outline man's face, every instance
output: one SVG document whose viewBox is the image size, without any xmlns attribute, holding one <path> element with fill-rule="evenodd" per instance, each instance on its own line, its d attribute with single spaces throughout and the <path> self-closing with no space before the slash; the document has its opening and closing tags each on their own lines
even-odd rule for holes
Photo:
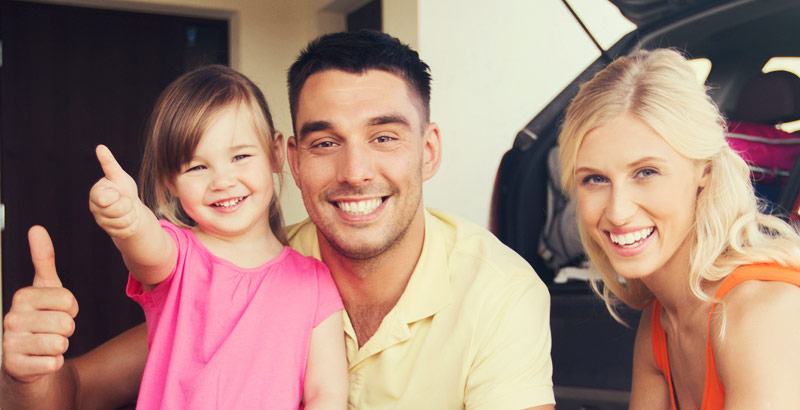
<svg viewBox="0 0 800 410">
<path fill-rule="evenodd" d="M 425 225 L 422 210 L 422 182 L 434 176 L 440 160 L 440 140 L 436 124 L 423 124 L 418 102 L 401 77 L 381 70 L 369 70 L 361 75 L 335 70 L 328 70 L 313 74 L 307 80 L 300 93 L 295 121 L 297 135 L 289 140 L 288 149 L 290 165 L 309 215 L 326 241 L 341 255 L 354 259 L 368 259 L 378 256 L 400 241 L 413 224 Z"/>
</svg>

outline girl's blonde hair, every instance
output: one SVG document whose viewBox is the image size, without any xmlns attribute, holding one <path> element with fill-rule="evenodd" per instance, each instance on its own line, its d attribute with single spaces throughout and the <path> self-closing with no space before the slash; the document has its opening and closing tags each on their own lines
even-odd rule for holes
<svg viewBox="0 0 800 410">
<path fill-rule="evenodd" d="M 682 55 L 671 48 L 652 51 L 641 50 L 615 61 L 582 86 L 568 108 L 559 139 L 563 190 L 574 197 L 576 157 L 584 136 L 590 131 L 626 114 L 634 116 L 649 126 L 680 154 L 694 161 L 697 166 L 710 168 L 708 183 L 698 194 L 693 230 L 690 234 L 690 285 L 692 293 L 701 300 L 714 301 L 713 295 L 705 294 L 701 286 L 703 280 L 718 281 L 740 266 L 771 261 L 786 266 L 800 267 L 800 238 L 791 226 L 778 218 L 761 213 L 750 179 L 747 164 L 728 145 L 724 137 L 725 122 L 717 107 Z M 579 231 L 586 252 L 594 266 L 600 272 L 604 285 L 601 290 L 596 282 L 592 283 L 613 315 L 620 320 L 614 309 L 618 300 L 634 308 L 643 309 L 654 297 L 640 279 L 627 279 L 623 284 L 599 245 L 594 241 L 578 218 Z"/>
<path fill-rule="evenodd" d="M 212 65 L 202 67 L 181 76 L 170 84 L 160 95 L 148 124 L 146 136 L 146 142 L 139 179 L 140 195 L 144 203 L 153 210 L 158 217 L 168 220 L 177 226 L 190 227 L 197 224 L 183 211 L 179 200 L 170 193 L 169 187 L 184 165 L 190 161 L 200 140 L 221 110 L 232 105 L 249 108 L 254 125 L 274 172 L 278 174 L 278 188 L 282 187 L 282 157 L 278 156 L 278 140 L 271 115 L 265 98 L 257 86 L 244 75 L 228 67 L 220 65 Z M 269 225 L 274 235 L 285 245 L 286 240 L 278 197 L 276 189 L 269 205 Z"/>
</svg>

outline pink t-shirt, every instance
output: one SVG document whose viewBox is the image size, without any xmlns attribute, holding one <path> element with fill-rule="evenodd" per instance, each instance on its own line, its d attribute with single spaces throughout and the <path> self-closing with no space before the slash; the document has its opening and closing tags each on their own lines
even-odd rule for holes
<svg viewBox="0 0 800 410">
<path fill-rule="evenodd" d="M 287 247 L 274 259 L 257 268 L 245 269 L 214 255 L 199 241 L 191 230 L 178 228 L 165 220 L 160 224 L 174 238 L 178 252 L 177 264 L 172 274 L 152 291 L 143 291 L 141 284 L 130 276 L 127 288 L 128 295 L 143 307 L 147 322 L 149 352 L 136 409 L 299 409 L 302 396 L 305 371 L 312 329 L 343 307 L 338 291 L 326 266 L 318 260 L 303 256 Z"/>
</svg>

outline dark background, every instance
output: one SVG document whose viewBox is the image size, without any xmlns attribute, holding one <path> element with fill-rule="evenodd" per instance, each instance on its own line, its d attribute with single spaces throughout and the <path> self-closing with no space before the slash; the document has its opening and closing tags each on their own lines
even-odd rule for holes
<svg viewBox="0 0 800 410">
<path fill-rule="evenodd" d="M 88 191 L 103 174 L 94 155 L 95 145 L 102 143 L 110 147 L 124 169 L 134 177 L 138 175 L 146 120 L 160 91 L 180 74 L 202 65 L 216 63 L 228 65 L 228 21 L 0 0 L 0 32 L 3 55 L 0 71 L 0 174 L 6 223 L 2 239 L 3 313 L 8 312 L 14 291 L 31 284 L 33 272 L 27 241 L 27 230 L 34 224 L 41 224 L 49 231 L 55 246 L 57 270 L 64 285 L 76 295 L 80 306 L 75 335 L 70 340 L 69 356 L 81 354 L 102 342 L 144 320 L 140 307 L 124 295 L 127 272 L 120 255 L 109 238 L 96 224 L 88 208 Z"/>
</svg>

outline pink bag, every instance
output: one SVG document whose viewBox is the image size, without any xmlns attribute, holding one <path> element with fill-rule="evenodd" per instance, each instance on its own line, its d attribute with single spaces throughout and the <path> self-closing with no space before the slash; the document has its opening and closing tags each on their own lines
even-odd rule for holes
<svg viewBox="0 0 800 410">
<path fill-rule="evenodd" d="M 781 185 L 785 183 L 790 174 L 796 159 L 800 156 L 800 135 L 793 134 L 777 129 L 773 126 L 753 123 L 737 122 L 729 122 L 726 137 L 727 141 L 731 148 L 738 152 L 749 165 L 754 183 L 763 183 L 770 184 L 777 183 Z"/>
</svg>

